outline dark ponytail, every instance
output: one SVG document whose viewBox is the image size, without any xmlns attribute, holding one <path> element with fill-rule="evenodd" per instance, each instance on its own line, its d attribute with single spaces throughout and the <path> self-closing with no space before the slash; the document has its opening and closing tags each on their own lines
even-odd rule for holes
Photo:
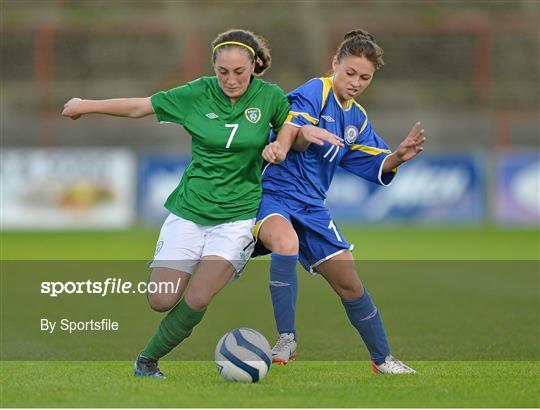
<svg viewBox="0 0 540 410">
<path fill-rule="evenodd" d="M 336 52 L 336 58 L 340 61 L 345 57 L 351 55 L 359 57 L 365 57 L 373 63 L 376 69 L 381 68 L 384 64 L 383 56 L 384 52 L 382 48 L 377 43 L 375 37 L 365 30 L 357 29 L 346 33 L 342 42 L 339 46 Z"/>
</svg>

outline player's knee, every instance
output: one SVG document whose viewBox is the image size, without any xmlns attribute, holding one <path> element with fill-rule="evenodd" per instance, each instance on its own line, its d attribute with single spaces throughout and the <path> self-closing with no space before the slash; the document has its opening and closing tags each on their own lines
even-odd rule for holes
<svg viewBox="0 0 540 410">
<path fill-rule="evenodd" d="M 213 295 L 207 292 L 199 291 L 195 291 L 187 294 L 186 297 L 186 302 L 192 309 L 197 310 L 202 310 L 206 308 L 210 303 L 213 297 Z"/>
<path fill-rule="evenodd" d="M 360 282 L 356 283 L 352 283 L 340 284 L 337 290 L 341 298 L 345 300 L 354 300 L 359 298 L 363 296 L 364 292 L 364 288 Z"/>
<path fill-rule="evenodd" d="M 271 248 L 272 252 L 284 255 L 294 255 L 299 253 L 299 247 L 298 240 L 296 236 L 278 236 L 273 238 L 272 237 L 272 241 Z"/>
<path fill-rule="evenodd" d="M 170 310 L 176 304 L 177 300 L 176 298 L 165 297 L 159 294 L 148 294 L 148 300 L 149 304 L 152 309 L 159 312 L 165 312 Z"/>
</svg>

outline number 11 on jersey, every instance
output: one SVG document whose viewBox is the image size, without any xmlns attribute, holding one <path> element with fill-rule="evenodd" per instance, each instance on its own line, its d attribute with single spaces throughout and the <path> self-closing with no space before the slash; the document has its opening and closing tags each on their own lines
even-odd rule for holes
<svg viewBox="0 0 540 410">
<path fill-rule="evenodd" d="M 225 148 L 229 148 L 231 144 L 237 130 L 239 126 L 239 124 L 225 124 L 225 127 L 230 128 L 232 128 L 232 130 L 228 140 Z"/>
</svg>

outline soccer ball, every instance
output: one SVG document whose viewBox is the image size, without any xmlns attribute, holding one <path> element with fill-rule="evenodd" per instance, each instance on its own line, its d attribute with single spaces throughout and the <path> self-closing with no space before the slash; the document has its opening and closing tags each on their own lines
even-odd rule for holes
<svg viewBox="0 0 540 410">
<path fill-rule="evenodd" d="M 271 365 L 271 349 L 269 343 L 263 335 L 253 329 L 247 328 L 239 328 L 226 333 L 219 341 L 216 347 L 215 354 L 215 361 L 218 367 L 218 371 L 224 378 L 230 381 L 247 382 L 257 382 L 263 379 L 268 372 Z"/>
</svg>

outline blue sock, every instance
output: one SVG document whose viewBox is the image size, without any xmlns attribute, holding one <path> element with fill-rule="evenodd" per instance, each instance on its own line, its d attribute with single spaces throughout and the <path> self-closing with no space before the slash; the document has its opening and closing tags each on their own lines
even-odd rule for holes
<svg viewBox="0 0 540 410">
<path fill-rule="evenodd" d="M 386 356 L 390 354 L 390 350 L 386 334 L 381 317 L 377 309 L 374 305 L 368 292 L 364 289 L 364 294 L 359 298 L 355 300 L 341 300 L 351 323 L 356 328 L 363 340 L 370 354 L 371 358 L 376 364 L 380 364 L 384 362 Z"/>
<path fill-rule="evenodd" d="M 274 315 L 277 327 L 279 333 L 294 333 L 296 336 L 295 327 L 295 316 L 297 293 L 297 283 L 296 266 L 298 259 L 298 255 L 290 255 L 272 254 L 270 268 L 270 290 L 274 312 Z"/>
</svg>

